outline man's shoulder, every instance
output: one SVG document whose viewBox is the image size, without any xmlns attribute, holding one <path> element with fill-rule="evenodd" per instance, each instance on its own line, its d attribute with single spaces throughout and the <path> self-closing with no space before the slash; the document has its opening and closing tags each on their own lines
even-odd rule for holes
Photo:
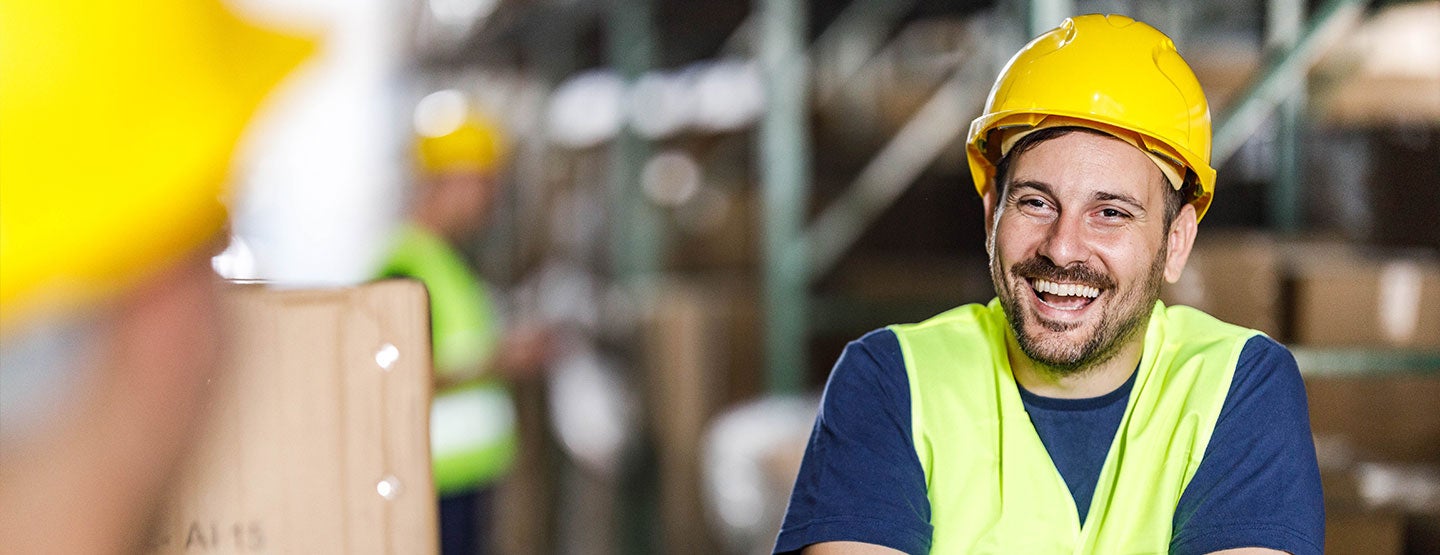
<svg viewBox="0 0 1440 555">
<path fill-rule="evenodd" d="M 856 362 L 862 362 L 859 367 L 868 372 L 888 372 L 894 368 L 904 369 L 903 356 L 897 335 L 889 326 L 870 331 L 847 345 L 837 364 L 837 368 L 852 368 L 857 366 Z"/>
<path fill-rule="evenodd" d="M 1176 511 L 1172 553 L 1205 553 L 1241 545 L 1266 545 L 1294 553 L 1320 553 L 1323 544 L 1324 522 L 1322 495 L 1311 432 L 1303 380 L 1292 355 L 1284 346 L 1264 335 L 1255 335 L 1245 342 L 1201 465 L 1188 485 Z"/>
<path fill-rule="evenodd" d="M 1295 358 L 1288 348 L 1264 334 L 1257 334 L 1246 340 L 1237 360 L 1235 380 L 1245 382 L 1267 383 L 1281 380 L 1299 388 L 1303 396 L 1303 385 Z"/>
<path fill-rule="evenodd" d="M 1264 335 L 1261 331 L 1221 320 L 1201 310 L 1185 305 L 1161 305 L 1169 328 L 1182 331 L 1187 337 L 1195 339 L 1220 338 L 1228 338 L 1240 340 L 1246 340 L 1257 335 Z"/>
<path fill-rule="evenodd" d="M 1202 329 L 1207 333 L 1196 334 L 1203 338 L 1219 336 L 1228 337 L 1239 341 L 1243 348 L 1241 355 L 1243 359 L 1247 358 L 1256 360 L 1271 361 L 1278 359 L 1294 359 L 1289 349 L 1260 330 L 1251 328 L 1221 320 L 1201 310 L 1189 306 L 1175 305 L 1166 308 L 1168 317 L 1172 322 L 1178 319 L 1187 323 L 1193 332 Z"/>
<path fill-rule="evenodd" d="M 1223 353 L 1239 371 L 1244 372 L 1247 367 L 1258 365 L 1267 369 L 1279 365 L 1294 366 L 1293 357 L 1285 347 L 1268 336 L 1262 331 L 1223 321 L 1200 310 L 1182 305 L 1162 306 L 1164 317 L 1163 342 L 1169 345 L 1167 349 L 1177 353 L 1177 361 L 1190 359 L 1197 355 Z"/>
</svg>

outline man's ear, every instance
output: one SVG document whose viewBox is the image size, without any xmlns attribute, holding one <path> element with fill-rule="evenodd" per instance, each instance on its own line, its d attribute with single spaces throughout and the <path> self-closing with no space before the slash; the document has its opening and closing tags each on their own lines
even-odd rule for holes
<svg viewBox="0 0 1440 555">
<path fill-rule="evenodd" d="M 987 245 L 990 243 L 990 235 L 993 233 L 996 213 L 998 206 L 998 195 L 996 186 L 993 184 L 981 195 L 984 209 L 984 223 Z"/>
<path fill-rule="evenodd" d="M 1197 217 L 1195 207 L 1188 203 L 1183 206 L 1170 227 L 1167 237 L 1167 259 L 1165 265 L 1164 277 L 1167 282 L 1173 284 L 1177 282 L 1182 274 L 1192 248 L 1197 230 Z"/>
</svg>

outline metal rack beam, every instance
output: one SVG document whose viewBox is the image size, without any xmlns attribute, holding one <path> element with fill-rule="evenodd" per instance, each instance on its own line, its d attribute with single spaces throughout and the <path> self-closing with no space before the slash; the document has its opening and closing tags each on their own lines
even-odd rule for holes
<svg viewBox="0 0 1440 555">
<path fill-rule="evenodd" d="M 824 31 L 816 40 L 813 48 L 816 74 L 821 77 L 816 83 L 822 87 L 818 92 L 818 103 L 824 104 L 835 97 L 861 70 L 876 54 L 886 42 L 889 30 L 913 8 L 917 0 L 854 0 Z"/>
<path fill-rule="evenodd" d="M 810 253 L 807 275 L 813 281 L 832 269 L 869 226 L 913 184 L 918 176 L 967 128 L 969 115 L 961 112 L 968 106 L 978 104 L 977 96 L 986 92 L 973 84 L 984 81 L 977 68 L 987 68 L 982 54 L 971 57 L 954 73 L 865 167 L 846 191 L 821 213 L 805 233 L 805 241 Z"/>
<path fill-rule="evenodd" d="M 645 195 L 641 178 L 643 167 L 651 154 L 651 144 L 633 129 L 626 117 L 611 147 L 608 187 L 611 228 L 609 234 L 609 259 L 614 280 L 636 294 L 644 294 L 643 283 L 654 278 L 659 269 L 663 242 L 662 214 Z M 616 523 L 618 530 L 615 539 L 618 552 L 640 554 L 659 553 L 655 528 L 658 512 L 655 452 L 647 434 L 641 434 L 641 442 L 626 454 L 625 472 L 620 478 L 622 486 L 617 499 Z M 615 0 L 607 4 L 606 33 L 606 56 L 623 80 L 632 82 L 651 69 L 659 55 L 654 18 L 654 0 Z M 646 377 L 637 364 L 632 369 L 631 383 L 644 383 Z M 617 107 L 624 115 L 628 106 Z"/>
<path fill-rule="evenodd" d="M 767 107 L 760 125 L 759 157 L 763 200 L 762 227 L 764 326 L 767 389 L 773 393 L 797 393 L 803 388 L 806 363 L 805 333 L 807 313 L 806 251 L 802 237 L 811 177 L 811 150 L 808 123 L 809 65 L 805 42 L 807 15 L 805 3 L 788 0 L 765 0 L 760 3 L 760 60 L 764 78 Z"/>
<path fill-rule="evenodd" d="M 1403 374 L 1417 374 L 1440 375 L 1440 351 L 1427 350 L 1331 348 L 1290 347 L 1301 373 L 1307 376 L 1369 376 Z"/>
<path fill-rule="evenodd" d="M 610 259 L 615 277 L 623 283 L 630 284 L 652 277 L 659 269 L 664 240 L 662 213 L 644 194 L 641 177 L 642 170 L 651 153 L 651 144 L 636 133 L 627 121 L 621 128 L 611 147 L 610 193 L 613 228 L 610 237 Z M 627 81 L 633 81 L 651 69 L 657 57 L 658 48 L 655 29 L 653 0 L 620 0 L 612 2 L 607 23 L 607 55 L 621 77 Z M 629 108 L 621 105 L 620 109 L 623 114 Z"/>
<path fill-rule="evenodd" d="M 1279 103 L 1276 110 L 1275 147 L 1276 161 L 1273 185 L 1270 190 L 1271 217 L 1268 225 L 1279 231 L 1288 232 L 1298 231 L 1301 224 L 1301 184 L 1300 179 L 1301 139 L 1308 87 L 1304 72 L 1294 77 L 1293 93 Z M 1300 37 L 1305 20 L 1305 0 L 1269 0 L 1267 4 L 1266 23 L 1266 49 L 1273 54 L 1293 48 Z"/>
<path fill-rule="evenodd" d="M 1252 81 L 1217 120 L 1212 147 L 1212 166 L 1220 166 L 1234 154 L 1263 124 L 1268 116 L 1279 104 L 1298 90 L 1305 78 L 1306 71 L 1316 63 L 1323 52 L 1341 36 L 1356 25 L 1363 11 L 1365 0 L 1329 0 L 1318 9 L 1292 47 L 1272 56 Z"/>
<path fill-rule="evenodd" d="M 1026 41 L 1059 25 L 1063 19 L 1075 14 L 1075 2 L 1071 0 L 1029 0 L 1026 4 L 1025 16 L 1026 24 Z"/>
</svg>

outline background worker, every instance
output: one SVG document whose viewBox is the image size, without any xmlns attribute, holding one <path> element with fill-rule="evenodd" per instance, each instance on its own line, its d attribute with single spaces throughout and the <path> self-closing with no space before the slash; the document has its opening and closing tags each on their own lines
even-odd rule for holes
<svg viewBox="0 0 1440 555">
<path fill-rule="evenodd" d="M 253 112 L 270 88 L 312 48 L 310 43 L 264 31 L 236 18 L 215 0 L 84 1 L 0 0 L 0 211 L 0 509 L 0 553 L 112 553 L 136 551 L 174 471 L 192 443 L 206 403 L 206 385 L 217 369 L 222 330 L 210 260 L 226 215 L 220 200 L 233 149 Z"/>
<path fill-rule="evenodd" d="M 449 125 L 430 135 L 421 135 L 416 142 L 419 173 L 408 223 L 402 227 L 381 274 L 386 277 L 412 277 L 426 284 L 430 299 L 436 393 L 431 415 L 431 433 L 434 476 L 439 497 L 442 553 L 486 553 L 492 539 L 496 486 L 514 460 L 518 446 L 515 407 L 505 381 L 536 375 L 546 356 L 548 339 L 543 331 L 525 328 L 505 334 L 491 291 L 469 265 L 459 246 L 483 230 L 500 188 L 500 172 L 507 149 L 503 133 L 494 122 L 467 109 Z"/>
<path fill-rule="evenodd" d="M 923 322 L 880 329 L 847 346 L 831 375 L 775 551 L 953 553 L 1322 553 L 1324 522 L 1320 485 L 1302 381 L 1290 352 L 1259 332 L 1226 324 L 1188 307 L 1166 307 L 1157 301 L 1161 280 L 1177 281 L 1214 192 L 1208 104 L 1192 72 L 1163 33 L 1123 16 L 1086 15 L 1070 19 L 1020 50 L 998 77 L 982 115 L 972 124 L 966 151 L 986 212 L 987 246 L 996 300 L 963 306 Z"/>
</svg>

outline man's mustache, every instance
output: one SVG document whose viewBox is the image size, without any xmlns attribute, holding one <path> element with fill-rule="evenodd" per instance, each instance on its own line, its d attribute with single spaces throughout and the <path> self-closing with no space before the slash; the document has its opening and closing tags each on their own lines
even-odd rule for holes
<svg viewBox="0 0 1440 555">
<path fill-rule="evenodd" d="M 1058 283 L 1074 283 L 1098 288 L 1103 290 L 1115 288 L 1115 282 L 1111 277 L 1081 262 L 1077 262 L 1061 268 L 1045 257 L 1033 257 L 1015 264 L 1011 269 L 1011 273 L 1018 277 L 1032 279 L 1041 279 Z"/>
</svg>

